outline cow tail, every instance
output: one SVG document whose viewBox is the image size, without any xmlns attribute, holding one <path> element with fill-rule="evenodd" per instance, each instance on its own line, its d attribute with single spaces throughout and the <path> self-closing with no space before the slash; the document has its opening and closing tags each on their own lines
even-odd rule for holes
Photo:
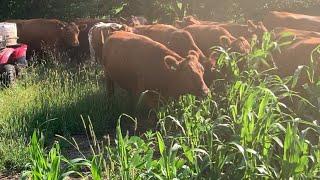
<svg viewBox="0 0 320 180">
<path fill-rule="evenodd" d="M 111 77 L 110 76 L 108 64 L 108 58 L 109 54 L 106 50 L 106 44 L 104 43 L 108 43 L 108 40 L 105 40 L 102 31 L 101 32 L 101 38 L 103 38 L 102 52 L 101 63 L 103 65 L 104 69 L 104 73 L 106 81 L 107 87 L 106 85 L 108 97 L 110 97 L 114 95 L 114 83 Z"/>
<path fill-rule="evenodd" d="M 89 44 L 90 52 L 90 56 L 93 63 L 95 60 L 95 51 L 93 47 L 92 41 L 93 35 L 93 30 L 97 27 L 93 26 L 89 31 L 88 36 Z"/>
<path fill-rule="evenodd" d="M 104 55 L 107 53 L 104 53 L 104 48 L 105 44 L 107 41 L 107 39 L 106 39 L 109 35 L 109 31 L 108 29 L 104 30 L 106 29 L 101 29 L 100 33 L 101 37 L 101 44 L 102 42 L 101 47 L 102 48 L 101 53 L 102 53 L 101 56 L 102 59 L 99 60 L 103 61 L 100 63 L 104 64 L 106 61 L 107 55 Z"/>
<path fill-rule="evenodd" d="M 101 57 L 101 61 L 100 63 L 105 67 L 107 66 L 108 58 L 108 52 L 106 52 L 105 47 L 106 47 L 106 43 L 108 43 L 108 39 L 104 39 L 105 36 L 103 32 L 101 30 L 102 45 L 101 49 L 102 47 L 101 54 L 102 52 Z"/>
</svg>

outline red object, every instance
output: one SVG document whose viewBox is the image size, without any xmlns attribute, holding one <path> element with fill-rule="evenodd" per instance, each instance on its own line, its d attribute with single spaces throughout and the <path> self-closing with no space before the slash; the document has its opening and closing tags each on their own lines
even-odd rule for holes
<svg viewBox="0 0 320 180">
<path fill-rule="evenodd" d="M 0 53 L 0 65 L 5 64 L 7 64 L 11 56 L 14 52 L 15 50 L 12 48 L 5 48 L 1 50 Z"/>
<path fill-rule="evenodd" d="M 10 62 L 8 61 L 13 61 L 13 62 L 21 58 L 26 57 L 27 45 L 25 44 L 17 44 L 19 45 L 11 46 L 7 47 L 1 50 L 0 51 L 0 65 L 6 64 Z"/>
</svg>

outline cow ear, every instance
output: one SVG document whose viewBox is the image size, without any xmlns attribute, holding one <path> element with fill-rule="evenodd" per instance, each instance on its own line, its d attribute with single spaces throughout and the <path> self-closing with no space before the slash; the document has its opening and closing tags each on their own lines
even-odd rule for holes
<svg viewBox="0 0 320 180">
<path fill-rule="evenodd" d="M 119 18 L 120 22 L 120 23 L 124 24 L 128 23 L 128 20 L 122 17 Z"/>
<path fill-rule="evenodd" d="M 63 30 L 64 30 L 67 25 L 67 23 L 63 22 L 61 23 L 59 23 L 60 29 Z"/>
<path fill-rule="evenodd" d="M 185 23 L 183 21 L 177 20 L 175 22 L 175 27 L 180 28 L 184 28 L 185 27 Z"/>
<path fill-rule="evenodd" d="M 188 54 L 191 55 L 193 55 L 197 57 L 198 60 L 199 58 L 199 53 L 194 50 L 189 50 Z"/>
<path fill-rule="evenodd" d="M 262 21 L 259 21 L 257 25 L 257 26 L 259 29 L 264 31 L 268 31 L 266 27 L 264 25 Z"/>
<path fill-rule="evenodd" d="M 195 18 L 192 16 L 187 16 L 182 19 L 185 21 L 195 21 Z"/>
<path fill-rule="evenodd" d="M 251 39 L 252 40 L 257 42 L 258 41 L 258 37 L 257 34 L 252 34 Z"/>
<path fill-rule="evenodd" d="M 123 26 L 122 24 L 120 30 L 124 31 L 128 31 L 129 27 L 127 25 L 123 24 Z"/>
<path fill-rule="evenodd" d="M 77 27 L 80 29 L 78 30 L 83 31 L 87 29 L 87 24 L 82 24 Z"/>
<path fill-rule="evenodd" d="M 122 24 L 121 30 L 128 32 L 133 32 L 133 28 L 130 27 L 124 24 L 123 26 Z"/>
<path fill-rule="evenodd" d="M 66 26 L 67 25 L 63 24 L 60 26 L 60 30 L 64 30 Z"/>
<path fill-rule="evenodd" d="M 248 31 L 250 32 L 254 32 L 255 31 L 257 27 L 253 22 L 252 20 L 248 20 L 247 23 L 248 27 Z"/>
<path fill-rule="evenodd" d="M 176 71 L 178 68 L 179 64 L 176 59 L 177 58 L 175 58 L 172 56 L 169 55 L 165 57 L 164 60 L 166 66 L 172 71 Z"/>
<path fill-rule="evenodd" d="M 216 63 L 216 56 L 215 58 L 216 54 L 215 53 L 211 53 L 209 56 L 208 60 L 208 64 L 210 64 L 211 68 L 210 66 L 210 71 L 213 71 L 215 69 Z"/>
<path fill-rule="evenodd" d="M 270 32 L 271 38 L 272 40 L 276 40 L 277 36 L 275 31 L 274 30 Z"/>
<path fill-rule="evenodd" d="M 231 41 L 229 37 L 225 36 L 221 36 L 220 38 L 220 42 L 221 46 L 226 48 L 230 47 L 232 42 Z"/>
<path fill-rule="evenodd" d="M 247 20 L 247 25 L 252 27 L 256 26 L 255 25 L 252 20 Z"/>
<path fill-rule="evenodd" d="M 118 31 L 119 30 L 118 27 L 111 25 L 110 28 L 112 31 Z"/>
<path fill-rule="evenodd" d="M 184 20 L 188 25 L 201 24 L 201 22 L 199 20 L 192 16 L 188 16 L 184 18 Z"/>
</svg>

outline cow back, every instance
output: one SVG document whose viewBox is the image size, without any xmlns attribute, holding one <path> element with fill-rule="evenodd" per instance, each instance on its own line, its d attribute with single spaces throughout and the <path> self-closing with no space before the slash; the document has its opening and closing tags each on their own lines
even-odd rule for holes
<svg viewBox="0 0 320 180">
<path fill-rule="evenodd" d="M 114 32 L 106 41 L 103 50 L 103 59 L 106 72 L 110 78 L 117 82 L 120 86 L 129 91 L 136 92 L 139 87 L 137 87 L 137 80 L 140 76 L 146 78 L 144 86 L 154 90 L 157 89 L 164 91 L 164 89 L 160 89 L 166 87 L 169 80 L 169 74 L 167 68 L 164 63 L 163 60 L 165 56 L 170 55 L 177 58 L 179 60 L 183 60 L 180 56 L 169 49 L 163 45 L 144 36 L 139 35 L 135 35 L 131 33 L 123 32 Z"/>
<path fill-rule="evenodd" d="M 210 48 L 214 46 L 219 46 L 220 44 L 220 37 L 222 36 L 226 36 L 231 38 L 234 40 L 235 38 L 225 29 L 221 27 L 214 25 L 192 25 L 187 27 L 183 29 L 191 33 L 192 36 L 198 47 L 204 52 L 207 57 L 210 56 L 211 52 Z"/>
<path fill-rule="evenodd" d="M 154 40 L 163 44 L 167 44 L 168 43 L 172 33 L 176 31 L 178 29 L 170 25 L 160 24 L 156 24 L 154 25 L 143 25 L 134 27 L 133 31 L 134 33 L 146 36 Z"/>
<path fill-rule="evenodd" d="M 318 16 L 312 16 L 301 14 L 297 14 L 285 12 L 270 11 L 264 18 L 264 23 L 268 29 L 273 29 L 277 27 L 285 27 L 293 29 L 297 29 L 311 31 L 315 31 L 320 32 L 320 17 Z"/>
<path fill-rule="evenodd" d="M 314 49 L 320 45 L 320 37 L 317 38 L 313 37 L 315 38 L 299 39 L 295 41 L 295 42 L 288 46 L 283 49 L 282 49 L 281 53 L 277 52 L 275 52 L 274 56 L 273 60 L 274 58 L 275 63 L 279 69 L 280 75 L 282 76 L 286 76 L 293 75 L 298 66 L 304 65 L 309 66 L 311 65 L 311 54 Z M 318 63 L 320 59 L 319 54 L 315 53 L 313 58 L 314 58 L 315 63 L 319 64 Z M 318 65 L 315 69 L 317 73 L 318 76 L 319 74 L 319 67 Z"/>
</svg>

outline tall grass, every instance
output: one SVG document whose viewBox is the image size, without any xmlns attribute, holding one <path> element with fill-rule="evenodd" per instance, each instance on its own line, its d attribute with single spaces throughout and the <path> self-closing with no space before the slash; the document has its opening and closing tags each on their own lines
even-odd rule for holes
<svg viewBox="0 0 320 180">
<path fill-rule="evenodd" d="M 102 135 L 111 131 L 116 124 L 114 120 L 123 112 L 127 111 L 125 100 L 126 94 L 119 93 L 116 100 L 112 100 L 106 96 L 105 85 L 103 78 L 102 68 L 98 64 L 69 65 L 68 62 L 62 62 L 57 59 L 52 57 L 48 57 L 47 61 L 36 64 L 27 68 L 23 78 L 21 78 L 14 87 L 0 90 L 0 169 L 14 169 L 18 170 L 22 169 L 27 159 L 27 153 L 24 147 L 26 146 L 34 128 L 41 129 L 45 137 L 53 140 L 55 134 L 66 136 L 74 134 L 82 134 L 84 130 L 82 122 L 81 116 L 90 116 L 94 120 L 94 127 L 98 134 Z M 21 147 L 14 151 L 7 151 L 13 147 Z"/>
</svg>

